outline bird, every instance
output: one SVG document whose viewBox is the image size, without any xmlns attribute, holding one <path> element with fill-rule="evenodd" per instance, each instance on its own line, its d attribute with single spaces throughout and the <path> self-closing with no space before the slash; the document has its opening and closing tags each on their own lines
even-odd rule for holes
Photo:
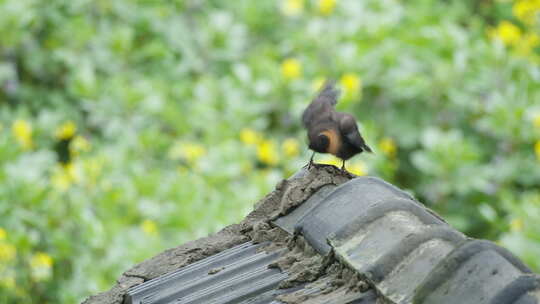
<svg viewBox="0 0 540 304">
<path fill-rule="evenodd" d="M 364 152 L 373 153 L 372 149 L 366 144 L 357 127 L 356 119 L 351 114 L 338 112 L 334 108 L 337 103 L 339 92 L 336 88 L 333 81 L 326 81 L 324 85 L 317 95 L 303 112 L 302 117 L 302 124 L 307 130 L 309 146 L 313 153 L 307 165 L 309 169 L 313 164 L 313 160 L 315 153 L 329 153 L 341 159 L 342 163 L 341 169 L 345 171 L 345 161 L 357 154 Z"/>
<path fill-rule="evenodd" d="M 70 145 L 72 141 L 73 137 L 69 137 L 67 138 L 59 139 L 56 143 L 54 147 L 54 149 L 57 155 L 58 162 L 64 165 L 68 164 L 72 161 L 73 157 L 70 150 Z"/>
</svg>

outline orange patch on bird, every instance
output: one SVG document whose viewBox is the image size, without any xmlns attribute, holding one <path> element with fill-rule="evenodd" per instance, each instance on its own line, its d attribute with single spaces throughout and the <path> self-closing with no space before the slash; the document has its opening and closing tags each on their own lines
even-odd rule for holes
<svg viewBox="0 0 540 304">
<path fill-rule="evenodd" d="M 322 132 L 320 133 L 326 136 L 329 140 L 329 145 L 327 149 L 327 153 L 329 153 L 335 155 L 337 154 L 339 149 L 341 145 L 341 141 L 340 136 L 334 129 L 330 129 Z"/>
</svg>

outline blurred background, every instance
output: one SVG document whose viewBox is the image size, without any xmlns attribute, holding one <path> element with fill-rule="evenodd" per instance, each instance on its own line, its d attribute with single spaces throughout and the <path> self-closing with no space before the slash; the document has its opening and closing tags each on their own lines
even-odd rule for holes
<svg viewBox="0 0 540 304">
<path fill-rule="evenodd" d="M 336 79 L 343 92 L 337 109 L 353 113 L 368 144 L 375 150 L 375 155 L 360 154 L 347 163 L 348 170 L 358 175 L 376 175 L 413 193 L 418 199 L 444 216 L 455 227 L 473 237 L 490 239 L 510 249 L 536 271 L 540 271 L 540 0 L 495 1 L 385 0 L 351 0 L 213 1 L 191 0 L 161 1 L 131 0 L 0 0 L 0 303 L 76 303 L 91 294 L 110 288 L 125 269 L 171 247 L 206 235 L 243 218 L 256 201 L 272 190 L 277 182 L 300 169 L 309 160 L 305 133 L 300 126 L 300 115 L 326 77 Z M 340 161 L 318 154 L 315 161 L 340 165 Z"/>
</svg>

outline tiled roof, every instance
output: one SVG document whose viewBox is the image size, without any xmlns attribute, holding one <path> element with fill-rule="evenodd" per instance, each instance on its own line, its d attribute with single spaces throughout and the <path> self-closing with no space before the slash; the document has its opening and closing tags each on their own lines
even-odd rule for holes
<svg viewBox="0 0 540 304">
<path fill-rule="evenodd" d="M 249 242 L 234 247 L 165 275 L 130 289 L 125 303 L 175 303 L 179 304 L 198 303 L 235 303 L 256 297 L 260 300 L 246 303 L 270 303 L 266 299 L 270 300 L 280 291 L 276 290 L 277 285 L 288 275 L 275 268 L 268 268 L 268 265 L 277 259 L 283 250 L 277 250 L 272 252 L 258 251 L 262 244 L 255 245 Z"/>
<path fill-rule="evenodd" d="M 217 236 L 210 236 L 205 242 L 204 252 L 213 253 L 185 262 L 183 267 L 161 276 L 145 277 L 146 282 L 125 290 L 130 286 L 120 288 L 118 295 L 124 295 L 124 303 L 244 303 L 358 303 L 371 304 L 376 302 L 433 304 L 456 303 L 486 303 L 495 304 L 540 302 L 540 279 L 507 250 L 491 242 L 469 238 L 454 229 L 438 216 L 407 193 L 375 177 L 359 177 L 351 179 L 333 167 L 319 166 L 309 171 L 303 170 L 279 185 L 276 190 L 260 202 L 255 210 L 234 231 L 234 242 L 229 242 Z M 221 250 L 212 250 L 212 242 L 219 243 Z M 191 251 L 184 250 L 179 255 L 189 255 Z M 244 237 L 246 242 L 234 247 Z M 160 263 L 167 262 L 157 258 Z"/>
<path fill-rule="evenodd" d="M 301 234 L 322 254 L 332 251 L 339 260 L 354 269 L 374 287 L 380 295 L 394 303 L 433 303 L 514 303 L 511 301 L 499 302 L 510 294 L 516 299 L 534 291 L 539 292 L 528 279 L 530 289 L 522 288 L 520 293 L 513 287 L 530 276 L 531 271 L 507 250 L 491 242 L 468 238 L 448 225 L 445 221 L 404 192 L 379 179 L 371 177 L 358 177 L 336 188 L 315 207 L 301 217 L 295 227 L 296 231 Z M 535 302 L 540 298 L 537 293 Z"/>
</svg>

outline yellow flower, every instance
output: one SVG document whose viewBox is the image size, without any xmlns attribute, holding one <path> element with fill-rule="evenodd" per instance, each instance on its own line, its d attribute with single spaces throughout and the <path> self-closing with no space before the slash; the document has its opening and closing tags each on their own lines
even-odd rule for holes
<svg viewBox="0 0 540 304">
<path fill-rule="evenodd" d="M 55 168 L 51 177 L 51 182 L 54 187 L 58 190 L 62 192 L 68 190 L 72 184 L 80 182 L 82 178 L 82 174 L 80 170 L 79 166 L 78 166 L 71 162 L 72 163 L 63 164 Z"/>
<path fill-rule="evenodd" d="M 282 145 L 282 149 L 284 153 L 287 157 L 293 157 L 298 155 L 299 153 L 299 145 L 298 141 L 294 138 L 289 138 L 285 140 Z"/>
<path fill-rule="evenodd" d="M 529 1 L 516 1 L 513 6 L 512 9 L 513 15 L 517 17 L 519 19 L 523 21 L 528 19 L 529 18 L 530 10 Z"/>
<path fill-rule="evenodd" d="M 68 139 L 73 137 L 76 131 L 76 126 L 74 122 L 70 121 L 64 123 L 59 127 L 57 128 L 55 132 L 55 136 L 59 139 Z"/>
<path fill-rule="evenodd" d="M 512 8 L 513 15 L 526 24 L 532 25 L 536 22 L 538 17 L 538 13 L 540 10 L 540 0 L 521 0 L 515 2 Z"/>
<path fill-rule="evenodd" d="M 536 128 L 540 128 L 540 113 L 536 114 L 533 118 L 533 124 Z"/>
<path fill-rule="evenodd" d="M 275 143 L 273 141 L 267 140 L 263 140 L 262 142 L 258 144 L 257 149 L 257 156 L 259 160 L 260 161 L 265 164 L 268 165 L 272 166 L 277 164 L 278 162 L 278 155 L 276 151 Z"/>
<path fill-rule="evenodd" d="M 491 35 L 495 38 L 500 39 L 504 44 L 509 45 L 513 45 L 519 42 L 521 38 L 522 34 L 520 28 L 508 21 L 503 21 L 499 23 L 498 27 L 491 31 Z"/>
<path fill-rule="evenodd" d="M 46 253 L 42 252 L 38 252 L 34 254 L 30 260 L 30 264 L 33 278 L 37 281 L 48 279 L 51 276 L 52 272 L 53 258 Z"/>
<path fill-rule="evenodd" d="M 281 66 L 281 71 L 284 78 L 289 79 L 295 79 L 300 77 L 302 70 L 301 64 L 298 60 L 293 58 L 289 58 L 284 61 Z"/>
<path fill-rule="evenodd" d="M 156 224 L 154 221 L 146 219 L 146 220 L 143 221 L 141 225 L 141 229 L 142 229 L 144 233 L 150 236 L 157 235 L 158 229 Z"/>
<path fill-rule="evenodd" d="M 86 152 L 90 150 L 91 146 L 91 145 L 88 140 L 85 137 L 78 135 L 74 137 L 74 138 L 70 145 L 70 151 L 76 155 L 77 154 L 81 152 Z"/>
<path fill-rule="evenodd" d="M 37 252 L 31 259 L 30 263 L 31 267 L 35 268 L 40 267 L 46 267 L 50 268 L 53 264 L 53 260 L 51 256 L 50 257 L 47 253 L 41 252 Z"/>
<path fill-rule="evenodd" d="M 345 96 L 354 96 L 359 93 L 359 91 L 361 87 L 361 81 L 360 77 L 356 74 L 352 73 L 346 73 L 341 77 L 340 82 L 341 86 L 343 87 Z"/>
<path fill-rule="evenodd" d="M 347 171 L 358 176 L 363 176 L 367 174 L 367 167 L 365 163 L 360 161 L 356 161 L 358 162 L 354 162 L 349 165 Z"/>
<path fill-rule="evenodd" d="M 535 152 L 538 160 L 540 161 L 540 140 L 538 140 L 535 145 Z"/>
<path fill-rule="evenodd" d="M 341 168 L 342 162 L 342 160 L 337 158 L 337 157 L 332 156 L 328 156 L 322 160 L 316 163 L 331 165 Z"/>
<path fill-rule="evenodd" d="M 72 183 L 72 181 L 69 176 L 69 175 L 65 174 L 64 170 L 55 170 L 55 171 L 51 177 L 51 184 L 58 190 L 62 192 L 68 190 Z"/>
<path fill-rule="evenodd" d="M 10 261 L 14 259 L 16 255 L 16 250 L 15 246 L 12 245 L 7 243 L 2 242 L 1 244 L 0 242 L 0 264 L 9 262 Z"/>
<path fill-rule="evenodd" d="M 346 163 L 346 170 L 349 172 L 358 176 L 362 176 L 367 174 L 367 167 L 365 163 L 361 161 L 356 161 L 354 162 L 350 162 Z M 330 155 L 331 156 L 327 156 L 323 160 L 316 163 L 323 164 L 332 165 L 341 168 L 343 161 L 340 159 L 334 156 Z"/>
<path fill-rule="evenodd" d="M 520 218 L 514 218 L 510 223 L 510 230 L 516 232 L 522 231 L 524 227 L 524 224 L 522 219 Z"/>
<path fill-rule="evenodd" d="M 318 3 L 318 9 L 320 13 L 324 15 L 328 15 L 332 13 L 334 9 L 336 4 L 336 0 L 319 0 Z"/>
<path fill-rule="evenodd" d="M 3 240 L 7 238 L 7 234 L 6 230 L 0 227 L 0 240 Z"/>
<path fill-rule="evenodd" d="M 390 157 L 394 157 L 396 154 L 397 148 L 395 143 L 393 139 L 391 138 L 383 138 L 379 143 L 379 147 L 383 153 Z"/>
<path fill-rule="evenodd" d="M 540 38 L 537 34 L 533 33 L 528 33 L 524 35 L 523 35 L 522 39 L 516 44 L 516 52 L 521 55 L 525 56 L 529 56 L 540 43 Z"/>
<path fill-rule="evenodd" d="M 535 47 L 539 45 L 540 43 L 540 37 L 538 34 L 534 33 L 529 33 L 525 35 L 524 40 L 528 43 L 526 44 L 533 46 L 531 47 Z"/>
<path fill-rule="evenodd" d="M 261 135 L 257 132 L 251 129 L 245 128 L 241 130 L 240 135 L 240 139 L 244 144 L 253 145 L 259 143 L 261 139 Z"/>
<path fill-rule="evenodd" d="M 72 161 L 71 163 L 63 164 L 62 166 L 70 180 L 76 183 L 81 181 L 81 174 L 79 166 L 74 164 Z"/>
<path fill-rule="evenodd" d="M 284 15 L 291 16 L 297 16 L 301 14 L 303 12 L 304 8 L 304 0 L 284 0 L 282 4 L 281 9 Z"/>
<path fill-rule="evenodd" d="M 186 144 L 183 149 L 183 153 L 185 158 L 189 161 L 195 161 L 205 154 L 206 152 L 205 148 L 203 146 L 196 144 Z"/>
<path fill-rule="evenodd" d="M 30 123 L 26 121 L 21 119 L 17 119 L 12 125 L 12 131 L 13 135 L 16 139 L 23 149 L 27 150 L 32 148 L 33 145 L 32 140 L 32 127 Z"/>
<path fill-rule="evenodd" d="M 178 142 L 171 147 L 168 154 L 169 158 L 174 159 L 178 159 L 182 158 L 189 162 L 195 162 L 201 157 L 206 154 L 206 149 L 202 145 L 194 143 L 186 143 Z"/>
</svg>

